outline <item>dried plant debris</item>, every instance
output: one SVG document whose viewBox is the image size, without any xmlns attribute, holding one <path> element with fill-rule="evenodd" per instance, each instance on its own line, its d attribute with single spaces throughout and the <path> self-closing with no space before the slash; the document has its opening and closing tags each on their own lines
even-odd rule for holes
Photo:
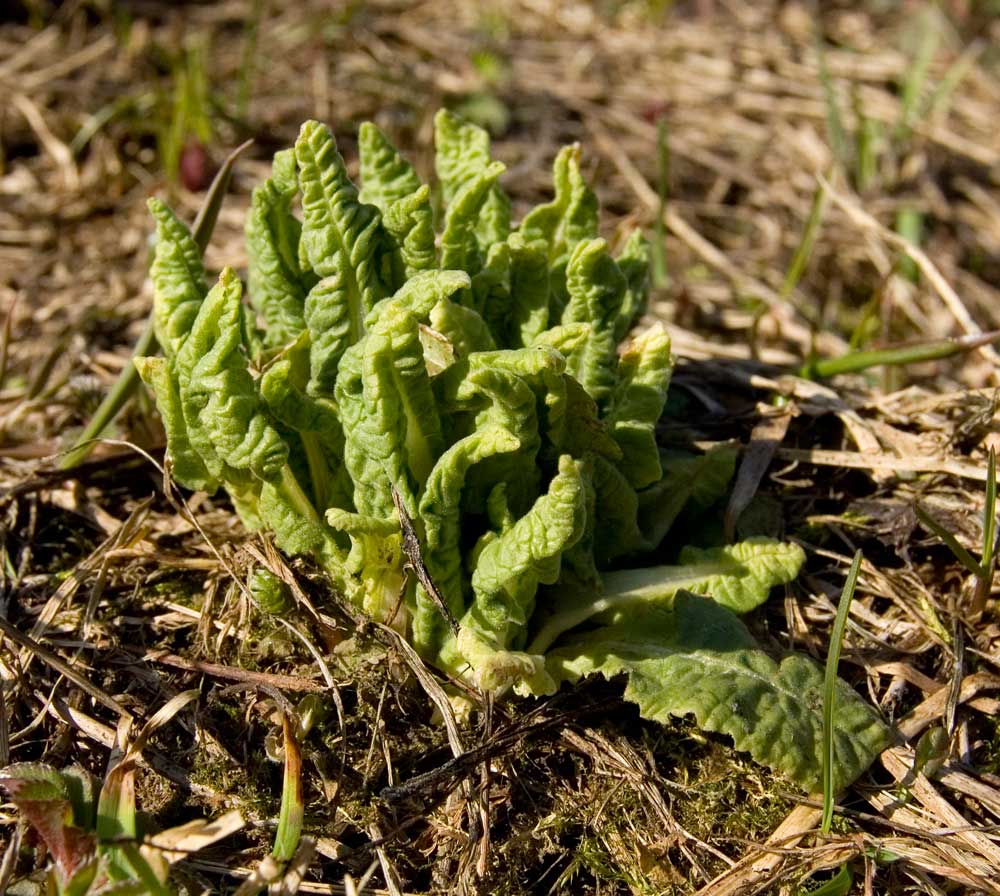
<svg viewBox="0 0 1000 896">
<path fill-rule="evenodd" d="M 787 893 L 835 880 L 840 892 L 998 892 L 1000 800 L 1000 625 L 991 588 L 989 451 L 996 445 L 999 250 L 997 20 L 976 4 L 842 4 L 815 15 L 806 4 L 509 4 L 492 11 L 471 2 L 287 6 L 240 0 L 222 5 L 145 3 L 127 20 L 97 4 L 27 4 L 0 23 L 0 194 L 0 638 L 0 767 L 7 767 L 0 888 L 18 894 L 66 884 L 67 843 L 87 844 L 84 874 L 135 877 L 185 893 L 283 886 L 285 892 Z M 360 202 L 379 207 L 443 178 L 423 199 L 440 233 L 455 195 L 433 157 L 433 111 L 442 106 L 490 131 L 512 222 L 552 202 L 550 172 L 562 146 L 580 144 L 579 171 L 603 209 L 597 233 L 617 252 L 636 229 L 651 242 L 654 281 L 639 330 L 663 325 L 676 361 L 663 416 L 653 430 L 678 514 L 656 563 L 678 564 L 680 547 L 769 538 L 804 550 L 803 573 L 743 619 L 767 655 L 825 658 L 849 557 L 860 547 L 863 562 L 841 652 L 840 677 L 892 725 L 894 743 L 839 800 L 830 833 L 818 835 L 823 803 L 686 718 L 649 722 L 623 696 L 627 680 L 593 678 L 548 697 L 492 699 L 475 676 L 441 678 L 400 638 L 333 593 L 321 563 L 277 551 L 267 536 L 249 533 L 226 494 L 177 487 L 184 474 L 146 394 L 135 393 L 89 459 L 69 473 L 58 462 L 125 368 L 152 305 L 150 195 L 193 221 L 214 170 L 247 137 L 256 142 L 240 159 L 203 263 L 210 282 L 225 268 L 248 271 L 243 222 L 284 197 L 279 169 L 272 194 L 253 196 L 307 118 L 332 125 Z M 375 186 L 368 173 L 383 147 L 370 119 L 413 165 Z M 426 322 L 420 347 L 438 377 L 457 360 Z M 89 826 L 83 782 L 99 804 L 100 781 L 117 803 L 100 831 Z M 33 832 L 11 788 L 41 788 Z M 257 319 L 265 333 L 283 333 L 282 306 L 268 306 Z M 434 251 L 479 251 L 482 227 Z M 504 203 L 490 183 L 483 188 L 500 221 Z M 249 266 L 249 298 L 266 272 Z M 303 789 L 302 826 L 296 821 L 296 779 Z M 398 559 L 419 571 L 422 551 Z M 255 382 L 271 358 L 247 368 Z"/>
</svg>

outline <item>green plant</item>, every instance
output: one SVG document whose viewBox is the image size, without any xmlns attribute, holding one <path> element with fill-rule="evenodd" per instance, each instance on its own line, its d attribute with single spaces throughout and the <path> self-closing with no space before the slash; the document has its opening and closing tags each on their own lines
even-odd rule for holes
<svg viewBox="0 0 1000 896">
<path fill-rule="evenodd" d="M 668 335 L 656 325 L 618 347 L 646 304 L 649 247 L 635 233 L 615 257 L 598 234 L 598 201 L 580 174 L 578 147 L 565 147 L 554 163 L 555 196 L 514 226 L 485 131 L 443 111 L 436 118 L 436 167 L 445 208 L 441 238 L 436 239 L 430 190 L 373 124 L 360 129 L 362 190 L 352 185 L 329 130 L 307 121 L 294 148 L 275 155 L 272 177 L 255 190 L 246 226 L 250 306 L 243 305 L 241 280 L 228 268 L 208 291 L 199 249 L 184 225 L 159 200 L 150 202 L 157 224 L 154 323 L 164 355 L 136 361 L 162 412 L 175 478 L 189 487 L 211 491 L 224 486 L 249 528 L 270 530 L 283 551 L 312 556 L 351 601 L 407 635 L 427 662 L 486 691 L 546 694 L 587 674 L 628 675 L 627 696 L 652 720 L 692 713 L 704 728 L 730 734 L 738 747 L 810 788 L 821 779 L 823 676 L 817 664 L 797 654 L 776 662 L 760 649 L 738 616 L 763 603 L 772 587 L 795 578 L 804 556 L 799 546 L 760 539 L 723 547 L 680 549 L 678 566 L 631 566 L 658 549 L 683 509 L 710 507 L 728 489 L 732 452 L 679 456 L 662 453 L 654 437 L 673 367 Z M 885 729 L 873 710 L 839 682 L 833 777 L 839 788 L 857 776 L 885 743 Z"/>
<path fill-rule="evenodd" d="M 54 863 L 47 872 L 46 892 L 64 896 L 96 896 L 107 893 L 140 896 L 172 896 L 176 891 L 169 883 L 169 867 L 194 852 L 240 830 L 245 822 L 238 811 L 231 811 L 213 821 L 197 820 L 158 833 L 148 838 L 141 838 L 136 816 L 135 771 L 142 749 L 149 736 L 198 695 L 197 690 L 180 693 L 154 714 L 122 757 L 110 768 L 98 792 L 94 779 L 83 768 L 76 766 L 60 771 L 42 763 L 23 762 L 0 769 L 0 785 L 45 846 Z"/>
</svg>

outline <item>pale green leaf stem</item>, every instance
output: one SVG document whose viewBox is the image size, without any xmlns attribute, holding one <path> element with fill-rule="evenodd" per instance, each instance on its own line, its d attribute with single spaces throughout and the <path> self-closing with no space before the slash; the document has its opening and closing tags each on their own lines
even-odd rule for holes
<svg viewBox="0 0 1000 896">
<path fill-rule="evenodd" d="M 607 622 L 618 622 L 618 614 L 638 618 L 652 607 L 670 604 L 677 593 L 683 590 L 705 595 L 729 610 L 742 613 L 759 606 L 767 597 L 772 587 L 789 582 L 796 576 L 804 560 L 804 553 L 799 546 L 758 537 L 730 546 L 702 550 L 690 548 L 682 552 L 679 565 L 638 568 L 606 573 L 602 577 L 603 592 L 588 595 L 572 590 L 558 594 L 552 603 L 551 613 L 532 640 L 529 652 L 542 654 L 564 633 L 593 618 Z"/>
</svg>

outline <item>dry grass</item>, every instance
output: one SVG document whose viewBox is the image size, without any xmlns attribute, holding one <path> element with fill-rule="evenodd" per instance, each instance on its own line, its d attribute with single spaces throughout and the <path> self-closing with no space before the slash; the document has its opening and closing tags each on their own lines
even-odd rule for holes
<svg viewBox="0 0 1000 896">
<path fill-rule="evenodd" d="M 0 765 L 24 758 L 103 769 L 121 719 L 142 722 L 179 691 L 200 686 L 204 699 L 153 737 L 139 799 L 156 826 L 238 805 L 252 822 L 249 833 L 180 866 L 191 889 L 227 890 L 266 853 L 277 813 L 281 768 L 264 756 L 277 702 L 321 691 L 331 714 L 306 740 L 308 827 L 319 848 L 301 892 L 351 892 L 344 875 L 369 879 L 365 892 L 790 893 L 807 874 L 851 863 L 856 893 L 1000 893 L 1000 630 L 995 599 L 976 615 L 966 573 L 915 518 L 918 500 L 973 550 L 980 536 L 987 449 L 997 445 L 997 355 L 987 346 L 953 359 L 815 383 L 792 376 L 812 351 L 835 356 L 851 342 L 891 343 L 1000 329 L 1000 34 L 989 3 L 949 5 L 950 18 L 921 3 L 861 4 L 824 13 L 822 60 L 808 8 L 795 3 L 608 3 L 597 7 L 524 0 L 490 8 L 467 2 L 282 5 L 243 0 L 206 4 L 69 2 L 54 12 L 37 0 L 0 29 L 0 234 L 0 303 L 7 315 L 0 348 L 0 619 L 8 621 L 0 647 Z M 640 721 L 614 685 L 590 684 L 544 702 L 503 705 L 450 735 L 431 718 L 437 684 L 394 643 L 343 613 L 306 568 L 296 568 L 303 603 L 287 626 L 257 615 L 239 585 L 262 544 L 247 537 L 222 499 L 164 493 L 155 464 L 115 441 L 70 477 L 53 472 L 53 455 L 65 447 L 126 362 L 149 307 L 146 197 L 164 192 L 191 218 L 201 197 L 164 181 L 161 164 L 184 47 L 205 48 L 212 157 L 253 136 L 250 160 L 241 162 L 207 259 L 211 268 L 245 263 L 239 226 L 270 150 L 291 141 L 303 117 L 333 123 L 350 157 L 355 123 L 373 116 L 428 171 L 432 112 L 446 102 L 493 118 L 516 209 L 543 193 L 556 146 L 579 139 L 606 211 L 609 236 L 662 215 L 667 271 L 651 311 L 669 322 L 679 363 L 664 441 L 710 443 L 736 438 L 753 445 L 740 478 L 748 506 L 730 519 L 736 530 L 784 533 L 808 546 L 809 572 L 753 621 L 761 637 L 823 657 L 847 558 L 860 546 L 867 557 L 850 620 L 841 670 L 898 725 L 899 741 L 844 799 L 833 836 L 818 836 L 816 805 L 683 722 L 667 728 Z M 950 755 L 938 771 L 913 771 L 919 734 L 943 724 L 951 733 Z M 157 454 L 158 433 L 147 402 L 136 401 L 121 421 L 122 437 Z M 826 205 L 801 280 L 787 276 L 819 189 Z M 665 209 L 658 194 L 657 116 L 665 121 L 670 173 Z M 907 100 L 921 42 L 937 36 L 918 103 Z M 907 264 L 896 222 L 918 213 L 922 250 Z M 841 157 L 831 150 L 830 93 L 840 111 Z M 27 875 L 32 859 L 22 853 L 7 871 Z"/>
</svg>

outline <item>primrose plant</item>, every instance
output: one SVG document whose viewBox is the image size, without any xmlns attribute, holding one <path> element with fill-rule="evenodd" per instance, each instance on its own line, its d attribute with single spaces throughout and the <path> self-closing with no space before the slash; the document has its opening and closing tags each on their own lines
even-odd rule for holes
<svg viewBox="0 0 1000 896">
<path fill-rule="evenodd" d="M 669 338 L 659 325 L 625 339 L 647 302 L 648 246 L 635 232 L 615 255 L 598 235 L 597 198 L 581 176 L 579 148 L 565 147 L 554 162 L 554 199 L 529 211 L 515 227 L 486 132 L 442 110 L 435 121 L 437 191 L 433 192 L 372 123 L 359 130 L 361 190 L 351 182 L 330 130 L 316 122 L 305 122 L 294 148 L 276 153 L 271 177 L 255 190 L 246 224 L 249 305 L 237 274 L 226 268 L 211 290 L 192 234 L 162 202 L 150 202 L 157 226 L 154 323 L 163 355 L 136 362 L 163 415 L 174 477 L 192 489 L 225 489 L 248 527 L 269 530 L 284 552 L 312 557 L 347 597 L 373 617 L 401 630 L 428 662 L 487 691 L 542 695 L 592 673 L 628 676 L 626 695 L 651 720 L 692 713 L 703 728 L 725 733 L 757 759 L 811 788 L 820 780 L 823 672 L 798 654 L 776 662 L 760 649 L 737 616 L 763 603 L 772 587 L 793 580 L 804 557 L 799 547 L 760 538 L 717 548 L 681 548 L 677 567 L 646 564 L 685 507 L 711 505 L 727 488 L 733 457 L 664 454 L 654 437 L 672 370 Z M 885 743 L 885 729 L 872 710 L 841 682 L 835 716 L 836 781 L 843 786 L 860 774 Z"/>
</svg>

